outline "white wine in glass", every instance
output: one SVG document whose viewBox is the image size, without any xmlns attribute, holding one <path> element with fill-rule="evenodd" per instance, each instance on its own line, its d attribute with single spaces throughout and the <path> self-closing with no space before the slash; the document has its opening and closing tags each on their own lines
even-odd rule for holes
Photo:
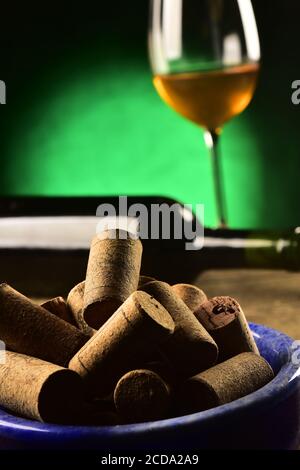
<svg viewBox="0 0 300 470">
<path fill-rule="evenodd" d="M 227 219 L 218 148 L 219 135 L 225 123 L 243 111 L 251 101 L 256 88 L 260 65 L 260 44 L 251 0 L 151 0 L 151 10 L 149 40 L 150 59 L 154 76 L 154 84 L 159 94 L 166 103 L 183 116 L 205 129 L 206 142 L 211 151 L 213 163 L 215 191 L 219 227 L 227 227 Z"/>
</svg>

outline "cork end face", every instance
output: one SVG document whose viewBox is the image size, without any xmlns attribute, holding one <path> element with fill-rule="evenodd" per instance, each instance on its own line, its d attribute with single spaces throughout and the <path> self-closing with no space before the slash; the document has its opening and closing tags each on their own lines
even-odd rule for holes
<svg viewBox="0 0 300 470">
<path fill-rule="evenodd" d="M 155 281 L 148 282 L 144 285 L 142 290 L 148 294 L 152 297 L 156 299 L 159 299 L 160 303 L 164 305 L 169 302 L 172 297 L 174 298 L 175 294 L 172 289 L 170 285 L 164 282 L 155 280 Z"/>
<path fill-rule="evenodd" d="M 189 284 L 185 284 L 177 284 L 172 286 L 174 293 L 180 297 L 189 308 L 194 313 L 204 302 L 208 300 L 206 295 L 203 290 L 195 286 Z"/>
<path fill-rule="evenodd" d="M 216 330 L 222 328 L 226 326 L 235 320 L 238 316 L 242 314 L 242 311 L 240 306 L 236 300 L 230 297 L 226 296 L 219 296 L 208 300 L 201 305 L 195 312 L 197 318 L 208 331 Z"/>
<path fill-rule="evenodd" d="M 137 291 L 132 294 L 131 298 L 144 314 L 151 318 L 152 322 L 157 324 L 157 326 L 164 328 L 167 334 L 171 335 L 174 331 L 175 327 L 174 321 L 168 312 L 159 302 L 146 292 L 141 291 Z"/>
<path fill-rule="evenodd" d="M 102 231 L 98 231 L 100 232 L 94 237 L 93 242 L 95 242 L 103 240 L 131 240 L 135 242 L 140 242 L 138 243 L 142 244 L 137 232 L 135 231 L 129 231 L 122 229 L 114 228 L 110 228 L 112 229 L 105 229 Z"/>
<path fill-rule="evenodd" d="M 122 304 L 119 299 L 112 298 L 108 298 L 94 303 L 86 307 L 83 311 L 83 318 L 87 325 L 97 331 L 115 312 Z"/>
<path fill-rule="evenodd" d="M 41 421 L 49 423 L 66 424 L 70 424 L 75 423 L 81 413 L 84 395 L 82 379 L 76 373 L 71 370 L 66 369 L 62 369 L 51 374 L 43 385 L 39 395 L 38 410 Z"/>
<path fill-rule="evenodd" d="M 166 416 L 170 401 L 169 391 L 167 386 L 161 378 L 155 373 L 149 370 L 142 369 L 129 372 L 120 379 L 114 391 L 114 400 L 117 411 L 124 421 L 128 423 L 152 421 L 164 418 Z"/>
</svg>

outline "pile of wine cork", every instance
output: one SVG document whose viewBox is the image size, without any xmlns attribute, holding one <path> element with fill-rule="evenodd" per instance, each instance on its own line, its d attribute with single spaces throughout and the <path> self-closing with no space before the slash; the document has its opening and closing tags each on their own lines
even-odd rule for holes
<svg viewBox="0 0 300 470">
<path fill-rule="evenodd" d="M 53 423 L 87 425 L 116 425 L 157 420 L 206 410 L 238 399 L 266 385 L 274 376 L 269 364 L 260 355 L 241 307 L 235 299 L 224 296 L 209 299 L 200 288 L 186 284 L 171 285 L 147 276 L 141 276 L 142 246 L 141 241 L 120 230 L 107 230 L 92 240 L 87 270 L 86 279 L 71 290 L 66 300 L 59 296 L 41 305 L 37 305 L 5 283 L 0 284 L 0 340 L 6 344 L 6 360 L 0 367 L 0 406 L 16 414 L 30 419 Z"/>
</svg>

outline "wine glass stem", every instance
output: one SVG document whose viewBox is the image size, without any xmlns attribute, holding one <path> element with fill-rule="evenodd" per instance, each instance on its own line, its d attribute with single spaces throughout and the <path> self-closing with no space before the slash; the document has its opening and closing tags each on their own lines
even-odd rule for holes
<svg viewBox="0 0 300 470">
<path fill-rule="evenodd" d="M 227 228 L 227 219 L 225 199 L 223 183 L 223 177 L 221 168 L 219 143 L 220 135 L 217 131 L 206 131 L 205 139 L 211 153 L 213 171 L 214 187 L 216 204 L 218 223 L 218 228 Z"/>
</svg>

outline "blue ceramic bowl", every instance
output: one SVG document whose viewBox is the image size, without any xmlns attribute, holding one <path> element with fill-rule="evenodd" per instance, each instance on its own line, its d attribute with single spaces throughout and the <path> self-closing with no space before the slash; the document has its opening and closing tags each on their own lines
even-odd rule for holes
<svg viewBox="0 0 300 470">
<path fill-rule="evenodd" d="M 282 333 L 263 326 L 252 324 L 250 325 L 261 353 L 272 366 L 276 375 L 273 381 L 254 393 L 228 404 L 206 411 L 182 417 L 147 423 L 109 427 L 93 427 L 52 425 L 39 423 L 14 416 L 0 408 L 0 449 L 80 449 L 150 451 L 174 451 L 224 448 L 229 449 L 249 448 L 254 449 L 294 449 L 300 446 L 300 364 L 294 366 L 295 358 L 300 357 L 292 346 L 293 340 Z"/>
</svg>

